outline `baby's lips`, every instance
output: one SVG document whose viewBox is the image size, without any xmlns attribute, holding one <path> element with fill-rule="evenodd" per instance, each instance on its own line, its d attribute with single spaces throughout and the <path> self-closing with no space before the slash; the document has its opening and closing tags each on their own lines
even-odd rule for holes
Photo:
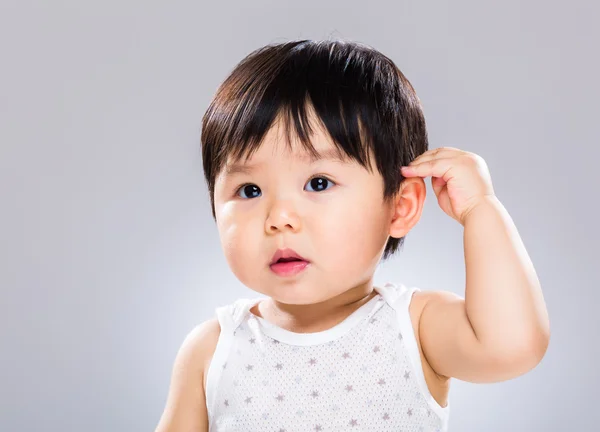
<svg viewBox="0 0 600 432">
<path fill-rule="evenodd" d="M 276 263 L 279 259 L 284 258 L 295 258 L 304 261 L 309 262 L 308 260 L 300 255 L 292 249 L 290 248 L 285 248 L 283 249 L 278 249 L 273 256 L 269 264 L 270 265 Z"/>
</svg>

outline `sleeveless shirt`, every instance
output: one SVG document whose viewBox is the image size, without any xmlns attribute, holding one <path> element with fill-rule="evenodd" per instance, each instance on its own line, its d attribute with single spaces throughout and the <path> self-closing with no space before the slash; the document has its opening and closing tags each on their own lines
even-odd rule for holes
<svg viewBox="0 0 600 432">
<path fill-rule="evenodd" d="M 239 299 L 232 304 L 215 308 L 221 331 L 207 374 L 205 395 L 209 422 L 209 432 L 241 431 L 245 432 L 364 431 L 447 432 L 449 404 L 442 408 L 428 390 L 409 313 L 409 307 L 412 295 L 418 288 L 409 288 L 401 284 L 386 283 L 383 287 L 374 287 L 377 295 L 354 311 L 344 320 L 330 329 L 313 333 L 295 333 L 282 328 L 250 312 L 250 308 L 265 298 Z"/>
</svg>

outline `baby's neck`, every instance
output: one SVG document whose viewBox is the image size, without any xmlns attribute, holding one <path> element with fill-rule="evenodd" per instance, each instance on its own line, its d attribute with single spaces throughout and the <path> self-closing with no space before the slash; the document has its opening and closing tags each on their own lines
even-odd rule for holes
<svg viewBox="0 0 600 432">
<path fill-rule="evenodd" d="M 378 294 L 373 288 L 372 284 L 367 284 L 347 291 L 337 296 L 317 304 L 303 305 L 292 305 L 280 303 L 270 298 L 260 301 L 249 312 L 283 329 L 297 333 L 311 333 L 328 330 L 343 321 L 351 314 Z"/>
</svg>

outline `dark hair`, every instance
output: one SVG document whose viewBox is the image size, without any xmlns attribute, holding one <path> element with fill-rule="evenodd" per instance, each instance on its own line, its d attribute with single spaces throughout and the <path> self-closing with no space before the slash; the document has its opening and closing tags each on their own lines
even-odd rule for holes
<svg viewBox="0 0 600 432">
<path fill-rule="evenodd" d="M 259 148 L 264 136 L 276 120 L 282 114 L 289 143 L 290 124 L 293 120 L 296 134 L 308 152 L 317 154 L 309 139 L 312 132 L 306 110 L 313 108 L 337 147 L 344 154 L 370 170 L 370 152 L 374 155 L 376 166 L 384 181 L 384 199 L 393 198 L 404 178 L 399 170 L 428 149 L 428 140 L 425 120 L 420 101 L 411 84 L 391 59 L 369 46 L 355 42 L 339 40 L 321 41 L 303 40 L 269 44 L 254 51 L 241 60 L 217 90 L 202 120 L 201 144 L 204 173 L 209 188 L 213 218 L 215 218 L 214 193 L 215 179 L 230 156 L 237 161 L 243 156 L 247 158 Z M 404 237 L 397 239 L 389 236 L 383 255 L 384 261 L 403 245 Z"/>
</svg>

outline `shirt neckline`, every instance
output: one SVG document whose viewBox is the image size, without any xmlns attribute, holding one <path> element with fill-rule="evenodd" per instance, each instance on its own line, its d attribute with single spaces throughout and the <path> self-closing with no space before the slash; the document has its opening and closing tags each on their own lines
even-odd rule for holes
<svg viewBox="0 0 600 432">
<path fill-rule="evenodd" d="M 383 304 L 384 300 L 378 288 L 374 287 L 377 294 L 367 302 L 354 311 L 341 322 L 330 328 L 319 332 L 303 333 L 293 332 L 282 328 L 272 323 L 261 317 L 259 317 L 250 312 L 253 306 L 265 298 L 259 298 L 251 300 L 248 304 L 246 309 L 250 320 L 254 320 L 261 329 L 264 334 L 280 342 L 292 345 L 307 346 L 321 344 L 332 341 L 342 336 L 352 329 L 359 321 L 369 315 L 371 315 Z"/>
</svg>

